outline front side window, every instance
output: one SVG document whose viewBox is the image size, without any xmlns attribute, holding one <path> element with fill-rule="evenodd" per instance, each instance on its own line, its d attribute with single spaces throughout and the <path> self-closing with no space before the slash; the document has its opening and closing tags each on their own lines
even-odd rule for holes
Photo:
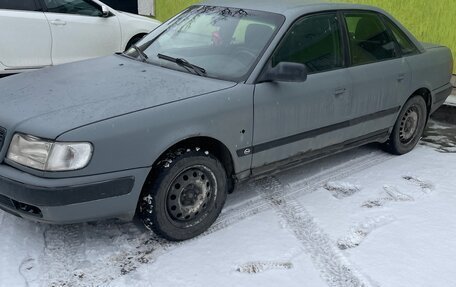
<svg viewBox="0 0 456 287">
<path fill-rule="evenodd" d="M 341 34 L 336 14 L 334 13 L 309 16 L 293 25 L 287 34 L 272 58 L 272 65 L 273 67 L 282 62 L 291 62 L 305 64 L 310 73 L 321 72 L 335 69 L 343 66 L 343 55 L 341 41 Z"/>
<path fill-rule="evenodd" d="M 167 68 L 186 72 L 193 73 L 189 67 L 185 67 L 169 60 L 170 57 L 188 62 L 204 69 L 204 76 L 233 81 L 244 80 L 270 41 L 284 21 L 284 17 L 278 14 L 233 8 L 228 8 L 212 6 L 193 6 L 186 11 L 164 24 L 166 30 L 158 36 L 151 34 L 136 45 L 147 55 L 147 62 Z M 138 49 L 132 48 L 126 54 L 133 57 L 138 57 Z M 164 54 L 169 59 L 164 59 Z"/>
<path fill-rule="evenodd" d="M 35 0 L 0 0 L 0 9 L 14 10 L 31 11 L 41 11 L 41 9 L 40 8 L 36 6 L 36 4 Z"/>
<path fill-rule="evenodd" d="M 346 13 L 345 18 L 348 30 L 352 65 L 359 65 L 392 59 L 397 57 L 395 42 L 390 36 L 389 32 L 380 17 L 376 13 L 360 12 L 358 13 Z"/>
<path fill-rule="evenodd" d="M 392 32 L 392 33 L 396 40 L 400 48 L 403 55 L 410 55 L 417 54 L 418 50 L 411 40 L 408 37 L 401 29 L 390 20 L 385 17 L 385 20 L 388 27 Z"/>
<path fill-rule="evenodd" d="M 48 12 L 57 13 L 69 14 L 73 14 L 87 16 L 96 16 L 101 17 L 102 15 L 101 7 L 89 0 L 44 0 Z"/>
</svg>

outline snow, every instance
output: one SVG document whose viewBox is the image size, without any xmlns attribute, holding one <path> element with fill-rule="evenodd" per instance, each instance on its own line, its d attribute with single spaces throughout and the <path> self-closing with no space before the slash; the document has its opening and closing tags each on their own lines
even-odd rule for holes
<svg viewBox="0 0 456 287">
<path fill-rule="evenodd" d="M 0 211 L 0 286 L 221 286 L 288 286 L 383 286 L 387 287 L 456 286 L 456 211 L 456 178 L 455 128 L 434 122 L 421 143 L 413 152 L 400 157 L 387 154 L 374 145 L 359 148 L 241 184 L 229 198 L 221 217 L 207 233 L 195 239 L 180 243 L 172 243 L 159 239 L 141 226 L 138 222 L 124 223 L 116 220 L 64 226 L 54 226 L 26 221 Z"/>
<path fill-rule="evenodd" d="M 453 94 L 449 96 L 445 104 L 453 106 L 456 106 L 456 95 L 454 94 Z"/>
<path fill-rule="evenodd" d="M 360 191 L 361 187 L 356 185 L 353 185 L 349 183 L 345 182 L 329 182 L 325 184 L 324 188 L 332 193 L 334 197 L 338 198 L 336 199 L 341 199 L 345 197 L 349 197 L 355 193 Z"/>
</svg>

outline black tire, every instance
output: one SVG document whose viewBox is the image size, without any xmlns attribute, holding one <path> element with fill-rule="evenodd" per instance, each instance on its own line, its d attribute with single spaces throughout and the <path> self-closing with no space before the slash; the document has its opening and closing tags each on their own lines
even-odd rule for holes
<svg viewBox="0 0 456 287">
<path fill-rule="evenodd" d="M 426 104 L 424 100 L 421 96 L 414 96 L 408 100 L 401 111 L 390 136 L 390 138 L 385 147 L 388 152 L 398 155 L 403 155 L 413 150 L 423 135 L 427 121 L 428 113 Z"/>
<path fill-rule="evenodd" d="M 180 241 L 190 239 L 199 235 L 204 232 L 212 225 L 219 215 L 225 203 L 227 195 L 227 176 L 224 168 L 218 159 L 206 151 L 198 150 L 185 150 L 181 149 L 170 154 L 158 164 L 154 178 L 149 186 L 145 187 L 139 205 L 139 214 L 145 226 L 163 238 L 173 241 Z"/>
<path fill-rule="evenodd" d="M 127 44 L 125 50 L 126 51 L 131 48 L 132 45 L 135 44 L 141 40 L 144 36 L 144 34 L 140 34 L 135 36 L 131 39 L 130 40 Z"/>
</svg>

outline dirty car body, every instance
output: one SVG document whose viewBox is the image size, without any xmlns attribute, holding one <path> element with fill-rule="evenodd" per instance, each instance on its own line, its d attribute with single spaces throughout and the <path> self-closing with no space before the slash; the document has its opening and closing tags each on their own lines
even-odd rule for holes
<svg viewBox="0 0 456 287">
<path fill-rule="evenodd" d="M 0 208 L 25 218 L 48 223 L 69 223 L 110 218 L 131 219 L 141 207 L 151 213 L 164 212 L 176 230 L 184 230 L 180 235 L 162 232 L 166 238 L 178 240 L 190 238 L 204 231 L 216 218 L 223 202 L 214 203 L 218 210 L 199 230 L 184 233 L 205 220 L 196 208 L 208 204 L 213 195 L 201 195 L 201 190 L 221 194 L 232 189 L 234 183 L 288 164 L 309 160 L 372 142 L 392 144 L 396 130 L 400 145 L 421 137 L 418 122 L 424 122 L 444 102 L 451 92 L 450 80 L 453 62 L 450 50 L 439 45 L 421 44 L 399 22 L 382 10 L 368 6 L 290 1 L 226 1 L 212 1 L 191 7 L 156 29 L 127 53 L 49 68 L 0 80 Z M 198 179 L 185 188 L 180 186 L 189 176 L 177 174 L 167 182 L 177 189 L 177 210 L 187 210 L 189 218 L 181 220 L 171 200 L 176 200 L 175 194 L 159 196 L 153 189 L 162 189 L 168 175 L 160 170 L 192 160 L 192 172 Z M 211 162 L 204 164 L 205 154 L 220 165 L 226 180 L 211 170 Z M 160 233 L 163 221 L 146 219 Z M 31 149 L 40 149 L 39 155 L 27 154 Z M 420 110 L 420 103 L 424 103 L 425 115 Z M 418 104 L 407 107 L 412 99 Z M 192 150 L 193 157 L 183 155 Z M 394 151 L 404 154 L 408 149 Z M 204 182 L 205 175 L 213 179 Z"/>
</svg>

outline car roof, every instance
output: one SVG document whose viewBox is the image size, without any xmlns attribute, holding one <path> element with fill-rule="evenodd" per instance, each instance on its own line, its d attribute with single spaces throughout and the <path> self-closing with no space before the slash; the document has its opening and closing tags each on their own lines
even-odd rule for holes
<svg viewBox="0 0 456 287">
<path fill-rule="evenodd" d="M 294 16 L 297 12 L 304 13 L 309 13 L 328 10 L 334 10 L 355 9 L 368 10 L 380 12 L 385 12 L 382 10 L 372 6 L 355 4 L 339 3 L 317 0 L 208 0 L 201 3 L 203 5 L 219 6 L 226 7 L 256 10 L 277 13 L 287 16 Z"/>
</svg>

